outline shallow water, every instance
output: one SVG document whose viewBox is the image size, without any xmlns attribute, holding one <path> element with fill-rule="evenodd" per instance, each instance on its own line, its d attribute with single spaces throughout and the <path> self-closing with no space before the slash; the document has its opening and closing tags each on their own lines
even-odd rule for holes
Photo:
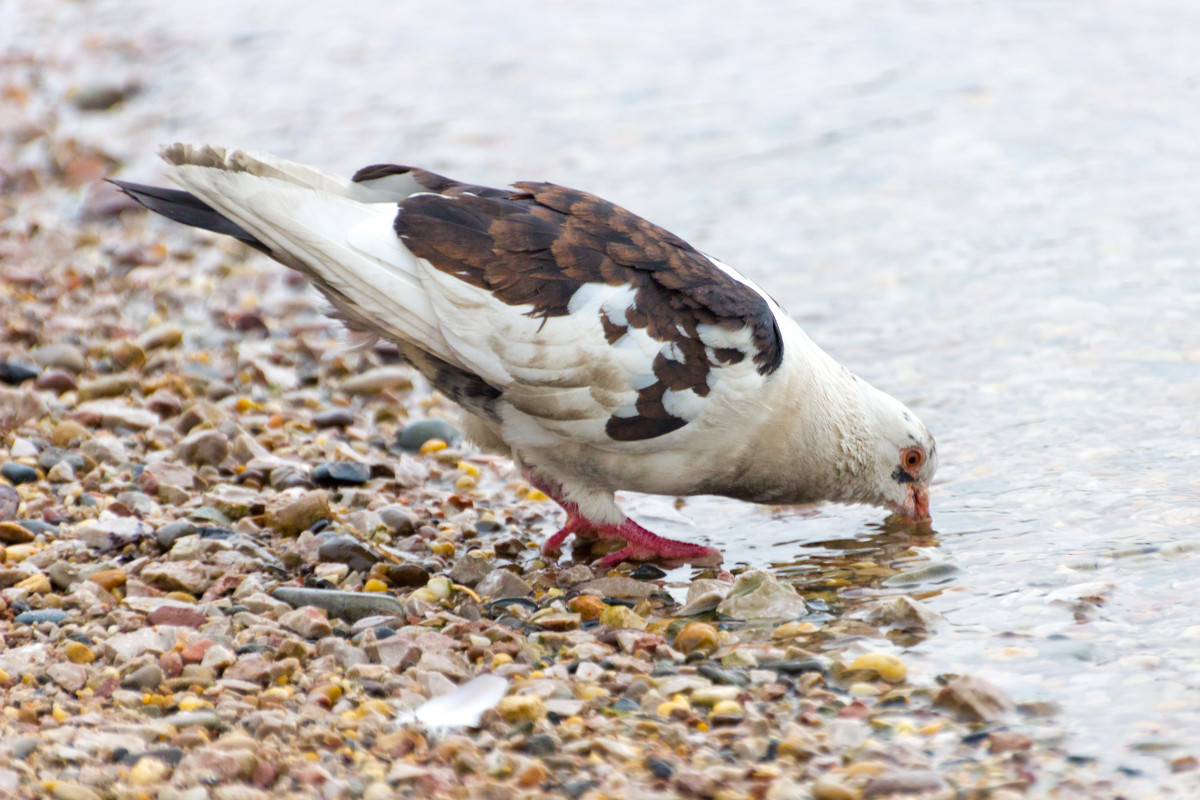
<svg viewBox="0 0 1200 800">
<path fill-rule="evenodd" d="M 1165 761 L 1200 750 L 1200 521 L 1200 226 L 1200 64 L 1195 57 L 1200 7 L 1182 0 L 926 4 L 921 2 L 759 3 L 734 17 L 716 2 L 571 6 L 534 2 L 482 5 L 427 2 L 291 3 L 217 0 L 195 7 L 138 0 L 20 0 L 0 5 L 8 52 L 35 48 L 75 65 L 76 83 L 136 80 L 143 90 L 117 111 L 67 119 L 128 163 L 124 178 L 153 179 L 153 145 L 176 138 L 251 146 L 346 172 L 383 159 L 415 163 L 484 183 L 543 178 L 594 191 L 661 223 L 756 278 L 838 359 L 910 405 L 938 436 L 941 467 L 933 495 L 935 537 L 896 545 L 874 509 L 823 507 L 813 514 L 782 513 L 709 498 L 690 500 L 680 514 L 658 499 L 634 499 L 631 506 L 664 531 L 719 543 L 731 565 L 771 566 L 803 583 L 847 553 L 903 569 L 937 561 L 953 568 L 930 585 L 871 589 L 920 593 L 947 620 L 938 634 L 904 654 L 919 673 L 981 672 L 1022 701 L 1054 700 L 1062 710 L 1039 735 L 1095 762 L 1130 793 L 1189 783 L 1166 772 Z"/>
</svg>

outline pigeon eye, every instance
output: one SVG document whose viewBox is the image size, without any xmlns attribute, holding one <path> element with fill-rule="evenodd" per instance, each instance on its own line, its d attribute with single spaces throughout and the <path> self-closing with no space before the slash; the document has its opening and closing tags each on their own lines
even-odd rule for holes
<svg viewBox="0 0 1200 800">
<path fill-rule="evenodd" d="M 901 449 L 901 460 L 904 467 L 907 471 L 913 471 L 917 470 L 924 464 L 925 458 L 925 454 L 922 448 L 916 446 Z"/>
</svg>

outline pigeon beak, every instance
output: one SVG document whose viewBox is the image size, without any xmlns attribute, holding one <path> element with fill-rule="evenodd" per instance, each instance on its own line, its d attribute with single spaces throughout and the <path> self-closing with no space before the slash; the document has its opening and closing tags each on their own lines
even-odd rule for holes
<svg viewBox="0 0 1200 800">
<path fill-rule="evenodd" d="M 912 494 L 914 510 L 914 516 L 917 521 L 926 520 L 930 518 L 929 509 L 930 505 L 929 492 L 927 487 L 919 485 L 912 487 Z"/>
<path fill-rule="evenodd" d="M 927 487 L 912 483 L 909 488 L 909 495 L 904 503 L 896 504 L 889 504 L 894 511 L 910 523 L 922 522 L 930 519 L 929 508 L 929 492 Z"/>
</svg>

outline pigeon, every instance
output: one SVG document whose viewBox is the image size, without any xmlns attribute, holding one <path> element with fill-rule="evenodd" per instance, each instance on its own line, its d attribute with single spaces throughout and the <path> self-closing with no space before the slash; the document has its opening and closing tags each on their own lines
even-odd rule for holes
<svg viewBox="0 0 1200 800">
<path fill-rule="evenodd" d="M 527 481 L 563 507 L 566 523 L 543 543 L 544 554 L 558 553 L 568 536 L 625 542 L 598 562 L 603 568 L 628 560 L 720 564 L 719 548 L 660 537 L 623 514 L 614 497 L 619 490 L 673 496 L 720 495 L 762 504 L 860 503 L 883 507 L 913 521 L 929 518 L 929 484 L 938 465 L 934 438 L 911 410 L 830 358 L 765 292 L 739 272 L 651 222 L 592 194 L 545 182 L 518 182 L 500 189 L 463 183 L 420 168 L 390 164 L 368 165 L 348 180 L 272 156 L 205 145 L 172 144 L 159 151 L 182 190 L 111 181 L 147 208 L 181 223 L 233 237 L 307 276 L 349 328 L 394 341 L 402 357 L 466 412 L 465 432 L 479 446 L 511 456 Z"/>
</svg>

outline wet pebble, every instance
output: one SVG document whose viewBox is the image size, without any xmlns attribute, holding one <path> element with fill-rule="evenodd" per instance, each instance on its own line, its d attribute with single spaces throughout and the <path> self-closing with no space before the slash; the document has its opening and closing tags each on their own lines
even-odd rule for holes
<svg viewBox="0 0 1200 800">
<path fill-rule="evenodd" d="M 697 668 L 697 674 L 708 679 L 715 684 L 725 686 L 747 686 L 750 682 L 749 675 L 739 670 L 720 667 L 710 663 L 702 663 Z"/>
<path fill-rule="evenodd" d="M 39 478 L 39 473 L 35 468 L 14 461 L 10 461 L 0 466 L 0 475 L 14 485 L 18 485 L 37 481 Z"/>
<path fill-rule="evenodd" d="M 686 655 L 695 652 L 707 654 L 715 651 L 719 643 L 719 637 L 716 628 L 707 623 L 699 622 L 693 622 L 686 625 L 677 633 L 673 642 L 673 647 Z"/>
<path fill-rule="evenodd" d="M 330 488 L 339 487 L 357 486 L 367 482 L 371 476 L 371 469 L 368 465 L 357 462 L 347 461 L 338 461 L 321 464 L 314 468 L 311 474 L 312 481 L 318 486 Z"/>
<path fill-rule="evenodd" d="M 403 428 L 397 437 L 396 446 L 403 450 L 411 452 L 418 452 L 425 443 L 432 439 L 438 439 L 451 446 L 461 441 L 462 437 L 458 430 L 448 422 L 438 419 L 427 419 L 412 423 Z"/>
</svg>

